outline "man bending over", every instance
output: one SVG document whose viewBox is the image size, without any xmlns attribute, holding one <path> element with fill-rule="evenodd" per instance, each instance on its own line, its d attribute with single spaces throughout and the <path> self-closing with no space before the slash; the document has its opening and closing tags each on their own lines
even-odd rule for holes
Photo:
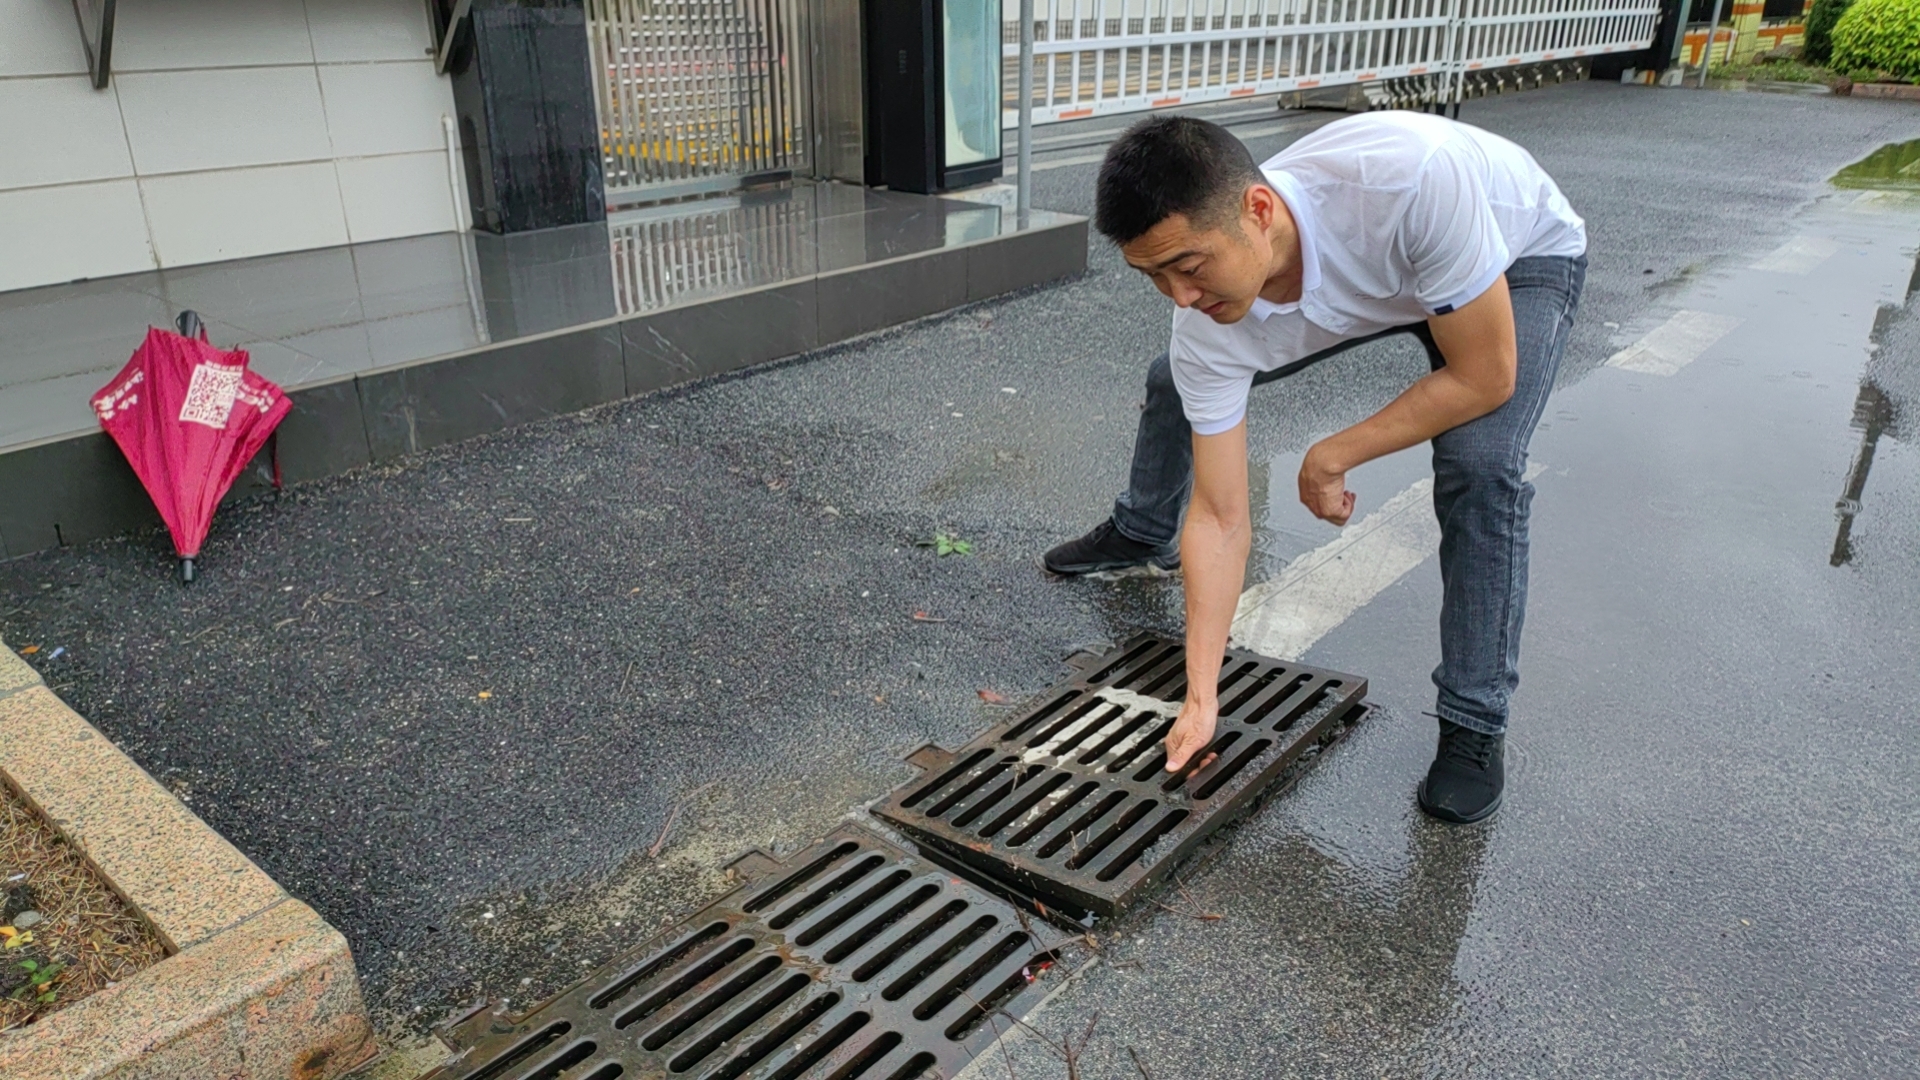
<svg viewBox="0 0 1920 1080">
<path fill-rule="evenodd" d="M 1412 332 L 1426 345 L 1432 370 L 1371 417 L 1311 446 L 1299 470 L 1299 498 L 1316 517 L 1344 526 L 1354 509 L 1345 474 L 1367 461 L 1431 440 L 1443 586 L 1437 754 L 1417 794 L 1424 811 L 1447 822 L 1479 822 L 1499 808 L 1504 780 L 1502 744 L 1517 668 L 1528 576 L 1528 524 L 1533 488 L 1524 477 L 1528 443 L 1544 409 L 1577 307 L 1586 268 L 1584 226 L 1551 178 L 1518 145 L 1470 126 L 1423 114 L 1378 111 L 1328 124 L 1257 167 L 1243 145 L 1218 125 L 1187 117 L 1155 117 L 1134 126 L 1108 151 L 1098 179 L 1095 226 L 1175 304 L 1170 349 L 1150 366 L 1129 486 L 1107 523 L 1046 553 L 1047 568 L 1061 574 L 1185 568 L 1188 696 L 1166 742 L 1171 772 L 1211 744 L 1219 710 L 1215 690 L 1251 542 L 1245 419 L 1249 390 L 1368 339 Z"/>
</svg>

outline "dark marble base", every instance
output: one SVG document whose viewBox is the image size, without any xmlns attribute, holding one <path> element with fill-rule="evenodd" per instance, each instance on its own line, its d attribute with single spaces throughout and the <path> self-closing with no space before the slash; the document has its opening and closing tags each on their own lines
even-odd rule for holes
<svg viewBox="0 0 1920 1080">
<path fill-rule="evenodd" d="M 579 322 L 512 339 L 472 345 L 447 355 L 342 373 L 320 364 L 310 368 L 321 381 L 286 381 L 295 406 L 270 444 L 236 484 L 231 499 L 257 492 L 271 484 L 270 450 L 286 483 L 320 478 L 376 461 L 787 357 L 1016 289 L 1078 274 L 1086 268 L 1087 226 L 1083 219 L 1047 214 L 1028 231 L 946 232 L 943 237 L 901 244 L 866 235 L 864 251 L 821 243 L 798 272 L 771 275 L 774 281 L 704 289 L 693 297 L 610 317 L 590 303 Z M 115 445 L 96 429 L 0 450 L 0 556 L 9 557 L 158 524 L 157 515 Z M 98 373 L 75 374 L 76 392 L 89 392 Z M 919 228 L 918 217 L 907 213 L 904 228 Z M 605 248 L 588 255 L 601 266 Z M 560 291 L 577 299 L 578 286 Z"/>
</svg>

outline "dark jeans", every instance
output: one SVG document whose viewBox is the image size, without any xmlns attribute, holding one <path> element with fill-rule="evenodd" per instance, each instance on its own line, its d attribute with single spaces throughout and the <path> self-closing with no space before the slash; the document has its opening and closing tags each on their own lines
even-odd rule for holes
<svg viewBox="0 0 1920 1080">
<path fill-rule="evenodd" d="M 1441 528 L 1440 561 L 1444 593 L 1441 620 L 1442 662 L 1433 675 L 1441 718 L 1493 735 L 1504 731 L 1509 697 L 1518 684 L 1518 651 L 1526 601 L 1528 568 L 1528 524 L 1534 487 L 1524 479 L 1528 445 L 1552 387 L 1580 297 L 1587 263 L 1583 257 L 1520 258 L 1506 272 L 1516 326 L 1518 365 L 1515 393 L 1501 408 L 1433 438 L 1434 504 Z M 1120 533 L 1145 544 L 1173 544 L 1193 485 L 1191 433 L 1164 354 L 1149 367 L 1146 399 L 1136 439 L 1129 489 L 1115 503 L 1112 522 Z M 1286 376 L 1360 344 L 1398 333 L 1412 334 L 1424 344 L 1434 370 L 1444 365 L 1425 322 L 1347 342 L 1255 378 L 1256 385 Z"/>
</svg>

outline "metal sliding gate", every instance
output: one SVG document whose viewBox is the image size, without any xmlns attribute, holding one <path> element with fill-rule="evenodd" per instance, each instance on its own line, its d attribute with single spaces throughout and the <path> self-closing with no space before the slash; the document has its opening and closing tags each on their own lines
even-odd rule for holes
<svg viewBox="0 0 1920 1080">
<path fill-rule="evenodd" d="M 809 49 L 806 0 L 585 0 L 605 164 L 606 189 L 610 203 L 731 189 L 747 178 L 806 171 L 810 164 L 808 120 Z"/>
<path fill-rule="evenodd" d="M 1033 122 L 1042 123 L 1237 97 L 1393 80 L 1413 90 L 1409 100 L 1450 101 L 1473 72 L 1643 49 L 1652 43 L 1660 13 L 1660 0 L 1035 0 Z M 1003 8 L 1006 126 L 1015 126 L 1017 106 L 1018 4 L 1007 0 Z"/>
</svg>

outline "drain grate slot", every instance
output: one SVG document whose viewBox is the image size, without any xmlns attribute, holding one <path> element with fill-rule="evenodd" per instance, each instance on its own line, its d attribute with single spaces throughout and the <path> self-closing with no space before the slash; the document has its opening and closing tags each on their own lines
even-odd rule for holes
<svg viewBox="0 0 1920 1080">
<path fill-rule="evenodd" d="M 525 1033 L 512 1042 L 486 1067 L 471 1074 L 470 1080 L 502 1080 L 518 1067 L 565 1037 L 573 1026 L 563 1020 Z"/>
<path fill-rule="evenodd" d="M 1224 657 L 1217 685 L 1222 711 L 1215 741 L 1178 774 L 1167 774 L 1164 741 L 1187 689 L 1185 647 L 1176 641 L 1145 634 L 1082 666 L 1083 673 L 1035 698 L 1035 702 L 940 761 L 936 777 L 914 781 L 874 808 L 874 814 L 905 832 L 930 852 L 966 865 L 1069 915 L 1115 915 L 1157 882 L 1214 831 L 1252 808 L 1265 791 L 1317 758 L 1311 749 L 1341 734 L 1366 713 L 1364 679 L 1233 650 Z"/>
<path fill-rule="evenodd" d="M 734 891 L 524 1016 L 478 1013 L 447 1033 L 464 1053 L 430 1080 L 612 1080 L 616 1077 L 685 1077 L 689 1080 L 885 1080 L 955 1074 L 991 1044 L 995 1033 L 986 1015 L 1023 1015 L 1045 992 L 1043 981 L 1066 937 L 1045 924 L 1026 925 L 1009 903 L 851 824 L 782 862 L 757 854 L 734 864 L 744 881 Z"/>
</svg>

